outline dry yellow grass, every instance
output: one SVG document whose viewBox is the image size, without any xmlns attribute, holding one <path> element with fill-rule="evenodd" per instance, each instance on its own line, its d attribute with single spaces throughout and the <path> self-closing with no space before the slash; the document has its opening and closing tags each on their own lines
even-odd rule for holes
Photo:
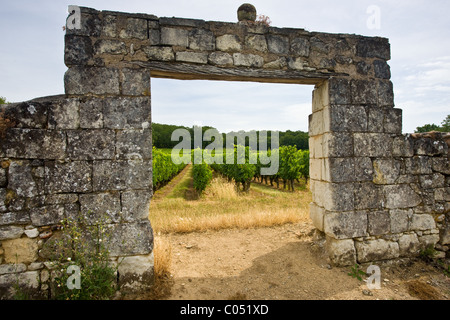
<svg viewBox="0 0 450 320">
<path fill-rule="evenodd" d="M 187 201 L 182 198 L 168 198 L 151 202 L 149 218 L 156 233 L 181 233 L 232 228 L 240 228 L 244 229 L 262 227 L 267 227 L 289 223 L 294 223 L 309 219 L 309 204 L 311 200 L 311 193 L 307 190 L 299 190 L 293 193 L 280 191 L 264 186 L 253 184 L 250 194 L 242 195 L 237 195 L 234 189 L 234 184 L 220 178 L 216 178 L 200 199 L 193 201 Z"/>
</svg>

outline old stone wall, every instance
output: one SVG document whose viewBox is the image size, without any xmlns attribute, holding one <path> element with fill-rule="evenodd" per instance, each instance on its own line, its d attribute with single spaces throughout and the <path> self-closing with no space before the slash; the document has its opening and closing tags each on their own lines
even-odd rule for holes
<svg viewBox="0 0 450 320">
<path fill-rule="evenodd" d="M 48 296 L 51 267 L 48 262 L 52 248 L 48 241 L 58 234 L 63 219 L 76 217 L 81 214 L 86 216 L 88 222 L 93 223 L 106 215 L 106 224 L 111 228 L 110 251 L 114 263 L 121 261 L 119 269 L 119 281 L 123 288 L 134 285 L 137 280 L 148 281 L 152 276 L 153 258 L 152 251 L 153 239 L 148 214 L 152 183 L 150 109 L 141 107 L 150 105 L 147 97 L 134 99 L 123 98 L 112 101 L 94 98 L 68 98 L 64 96 L 57 96 L 20 103 L 0 106 L 0 129 L 0 173 L 0 296 L 7 297 L 18 280 L 27 280 L 32 289 L 38 289 L 43 296 Z M 118 108 L 126 105 L 126 112 Z"/>
<path fill-rule="evenodd" d="M 326 235 L 328 253 L 332 262 L 341 265 L 413 256 L 422 248 L 432 244 L 445 252 L 449 242 L 449 174 L 447 136 L 415 136 L 402 134 L 402 111 L 394 107 L 394 96 L 389 65 L 390 47 L 388 39 L 355 35 L 312 32 L 301 29 L 271 27 L 247 21 L 235 23 L 176 18 L 161 18 L 146 14 L 132 14 L 75 7 L 68 20 L 65 38 L 65 62 L 68 68 L 64 78 L 65 95 L 0 106 L 0 296 L 7 296 L 18 279 L 41 294 L 47 295 L 50 271 L 45 254 L 47 241 L 56 235 L 62 218 L 83 215 L 90 221 L 106 213 L 112 230 L 111 251 L 115 261 L 125 259 L 120 265 L 119 280 L 125 288 L 149 287 L 153 273 L 153 239 L 151 225 L 147 218 L 152 191 L 151 138 L 151 77 L 308 84 L 315 85 L 310 119 L 311 187 L 313 198 L 310 211 L 315 227 Z"/>
</svg>

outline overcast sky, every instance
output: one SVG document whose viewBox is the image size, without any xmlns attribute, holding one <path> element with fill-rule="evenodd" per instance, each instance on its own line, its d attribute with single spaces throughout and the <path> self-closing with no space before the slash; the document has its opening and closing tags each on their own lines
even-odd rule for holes
<svg viewBox="0 0 450 320">
<path fill-rule="evenodd" d="M 416 127 L 429 123 L 440 124 L 450 110 L 450 0 L 385 0 L 381 1 L 331 0 L 314 1 L 290 0 L 252 0 L 258 13 L 270 16 L 272 26 L 302 28 L 311 31 L 357 34 L 390 38 L 392 58 L 390 64 L 394 86 L 396 107 L 403 109 L 403 133 L 413 132 Z M 64 30 L 68 5 L 86 6 L 94 9 L 153 14 L 160 17 L 178 17 L 233 22 L 237 21 L 237 8 L 246 1 L 183 0 L 126 0 L 94 0 L 90 1 L 74 0 L 18 0 L 10 1 L 0 0 L 0 95 L 12 102 L 26 101 L 33 98 L 64 93 L 63 76 L 67 68 L 64 64 Z M 308 131 L 308 116 L 311 112 L 311 86 L 207 81 L 182 81 L 159 79 L 152 79 L 152 108 L 153 122 L 184 125 L 211 125 L 224 132 L 241 129 L 294 130 Z M 372 8 L 379 9 L 379 25 L 372 23 L 375 12 Z"/>
</svg>

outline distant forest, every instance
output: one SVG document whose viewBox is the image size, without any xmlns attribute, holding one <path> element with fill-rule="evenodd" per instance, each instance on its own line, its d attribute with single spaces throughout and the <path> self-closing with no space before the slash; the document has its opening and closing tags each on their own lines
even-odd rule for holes
<svg viewBox="0 0 450 320">
<path fill-rule="evenodd" d="M 171 141 L 172 132 L 177 129 L 184 129 L 188 130 L 192 139 L 192 148 L 199 147 L 194 145 L 194 127 L 186 127 L 182 126 L 152 123 L 152 140 L 153 146 L 160 148 L 173 148 L 181 141 Z M 309 137 L 307 132 L 297 131 L 279 131 L 279 146 L 296 146 L 298 149 L 305 150 L 309 149 L 308 141 Z M 240 131 L 238 132 L 230 132 L 234 134 L 246 136 L 251 133 L 256 133 L 259 138 L 259 131 Z M 270 130 L 267 133 L 268 148 L 271 148 L 271 141 Z M 202 129 L 202 134 L 209 129 L 218 130 L 212 127 L 203 126 Z M 202 149 L 209 145 L 212 141 L 202 141 Z M 225 146 L 226 137 L 226 133 L 217 133 L 222 135 Z M 246 140 L 246 145 L 248 145 L 248 136 Z M 235 144 L 237 143 L 237 139 L 235 139 Z"/>
</svg>

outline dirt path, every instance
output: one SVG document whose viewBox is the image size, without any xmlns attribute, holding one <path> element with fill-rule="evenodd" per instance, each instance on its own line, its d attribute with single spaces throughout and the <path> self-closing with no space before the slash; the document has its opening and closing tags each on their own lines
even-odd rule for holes
<svg viewBox="0 0 450 320">
<path fill-rule="evenodd" d="M 157 201 L 161 199 L 163 199 L 169 195 L 178 184 L 185 176 L 187 174 L 191 171 L 192 164 L 188 164 L 183 170 L 179 172 L 177 176 L 176 176 L 163 187 L 160 189 L 154 192 L 152 199 L 152 201 Z"/>
<path fill-rule="evenodd" d="M 333 268 L 328 265 L 320 246 L 312 241 L 312 226 L 305 223 L 269 228 L 242 230 L 228 230 L 180 235 L 168 235 L 162 236 L 172 243 L 173 253 L 172 271 L 174 282 L 169 300 L 247 299 L 294 300 L 324 300 L 328 299 L 359 300 L 393 299 L 398 300 L 421 299 L 450 299 L 450 279 L 444 276 L 443 272 L 419 260 L 414 263 L 392 264 L 380 265 L 382 282 L 380 290 L 367 290 L 366 284 L 348 275 L 350 268 Z"/>
</svg>

